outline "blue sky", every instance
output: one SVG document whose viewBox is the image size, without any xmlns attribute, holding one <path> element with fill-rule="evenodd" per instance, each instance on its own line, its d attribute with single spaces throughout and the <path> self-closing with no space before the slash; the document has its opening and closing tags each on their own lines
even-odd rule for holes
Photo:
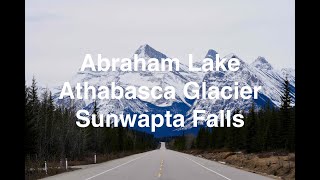
<svg viewBox="0 0 320 180">
<path fill-rule="evenodd" d="M 290 0 L 279 1 L 275 0 L 264 1 L 250 0 L 238 0 L 228 1 L 220 0 L 186 1 L 178 0 L 174 1 L 170 0 L 153 1 L 141 0 L 134 1 L 82 0 L 71 0 L 67 1 L 57 0 L 53 1 L 47 0 L 27 0 L 26 5 L 26 78 L 28 82 L 34 74 L 40 83 L 48 86 L 70 80 L 71 76 L 79 69 L 86 53 L 101 53 L 106 57 L 131 57 L 134 51 L 142 44 L 146 43 L 169 56 L 179 58 L 183 63 L 187 63 L 188 54 L 192 53 L 195 58 L 203 58 L 209 49 L 214 49 L 222 56 L 232 53 L 237 54 L 240 58 L 249 63 L 253 61 L 259 56 L 263 56 L 276 68 L 290 67 L 295 68 L 295 56 L 294 1 Z"/>
</svg>

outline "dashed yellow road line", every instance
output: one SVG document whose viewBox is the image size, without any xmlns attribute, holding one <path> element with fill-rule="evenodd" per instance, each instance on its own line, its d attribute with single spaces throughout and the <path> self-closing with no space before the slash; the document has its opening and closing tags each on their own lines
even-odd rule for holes
<svg viewBox="0 0 320 180">
<path fill-rule="evenodd" d="M 159 171 L 158 176 L 159 179 L 162 175 L 163 164 L 163 160 L 161 160 Z"/>
</svg>

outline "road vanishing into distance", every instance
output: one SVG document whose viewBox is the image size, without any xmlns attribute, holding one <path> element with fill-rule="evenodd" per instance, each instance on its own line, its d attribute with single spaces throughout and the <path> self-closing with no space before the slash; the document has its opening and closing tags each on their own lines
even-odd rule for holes
<svg viewBox="0 0 320 180">
<path fill-rule="evenodd" d="M 161 142 L 161 148 L 159 149 L 143 153 L 137 154 L 114 160 L 98 164 L 93 165 L 83 169 L 68 172 L 44 178 L 48 180 L 122 180 L 265 180 L 272 179 L 267 177 L 242 170 L 213 161 L 174 151 L 165 148 L 165 143 Z"/>
</svg>

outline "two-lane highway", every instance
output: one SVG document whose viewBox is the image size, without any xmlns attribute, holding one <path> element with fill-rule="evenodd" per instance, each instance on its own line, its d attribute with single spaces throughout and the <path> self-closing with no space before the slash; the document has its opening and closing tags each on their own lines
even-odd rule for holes
<svg viewBox="0 0 320 180">
<path fill-rule="evenodd" d="M 270 180 L 270 178 L 235 168 L 212 161 L 186 154 L 166 149 L 165 147 L 165 143 L 161 143 L 161 148 L 153 151 L 138 154 L 115 160 L 110 161 L 92 166 L 88 168 L 65 173 L 49 177 L 44 179 L 75 180 L 142 180 L 219 180 Z"/>
</svg>

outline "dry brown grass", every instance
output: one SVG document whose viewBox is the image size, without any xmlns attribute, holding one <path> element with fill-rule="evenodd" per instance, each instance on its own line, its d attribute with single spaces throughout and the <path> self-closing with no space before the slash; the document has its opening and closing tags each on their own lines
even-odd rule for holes
<svg viewBox="0 0 320 180">
<path fill-rule="evenodd" d="M 274 176 L 279 177 L 283 179 L 290 180 L 295 180 L 295 154 L 293 153 L 277 152 L 253 153 L 248 154 L 240 152 L 233 152 L 222 150 L 207 151 L 199 150 L 188 150 L 183 152 L 191 154 L 198 156 L 208 159 L 218 161 L 222 161 L 232 166 L 243 169 L 249 171 L 265 175 L 265 174 Z"/>
</svg>

